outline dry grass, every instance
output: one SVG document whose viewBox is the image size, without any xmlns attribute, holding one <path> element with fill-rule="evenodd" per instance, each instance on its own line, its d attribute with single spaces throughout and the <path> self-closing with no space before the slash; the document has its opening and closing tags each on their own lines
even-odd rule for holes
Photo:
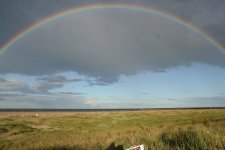
<svg viewBox="0 0 225 150">
<path fill-rule="evenodd" d="M 134 145 L 144 144 L 146 149 L 174 149 L 181 150 L 185 149 L 190 150 L 196 149 L 200 150 L 211 149 L 225 149 L 225 110 L 209 110 L 165 110 L 147 111 L 125 112 L 93 112 L 82 113 L 64 112 L 66 113 L 58 112 L 18 113 L 0 113 L 0 149 L 23 150 L 29 149 L 40 150 L 38 149 L 47 150 L 73 150 L 71 149 L 80 150 L 84 149 L 91 150 L 99 150 L 103 149 L 112 150 L 119 150 L 127 148 Z"/>
</svg>

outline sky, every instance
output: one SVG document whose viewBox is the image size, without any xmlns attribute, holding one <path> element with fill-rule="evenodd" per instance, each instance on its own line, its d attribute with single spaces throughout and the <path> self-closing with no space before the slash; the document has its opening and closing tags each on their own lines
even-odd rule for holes
<svg viewBox="0 0 225 150">
<path fill-rule="evenodd" d="M 173 0 L 169 1 L 157 0 L 69 0 L 65 1 L 59 0 L 22 0 L 18 1 L 10 0 L 0 0 L 0 47 L 3 47 L 0 51 L 0 108 L 68 108 L 72 109 L 125 108 L 161 108 L 184 107 L 225 107 L 225 50 L 221 47 L 225 46 L 225 1 L 197 0 Z M 139 9 L 109 7 L 98 9 L 90 9 L 57 18 L 42 25 L 27 33 L 3 50 L 9 40 L 32 24 L 52 15 L 72 8 L 102 3 L 110 5 L 121 3 L 139 7 L 143 5 L 147 8 L 157 10 L 179 18 L 192 25 L 182 24 L 174 19 Z M 218 44 L 209 40 L 213 38 Z M 205 33 L 196 32 L 197 30 Z"/>
</svg>

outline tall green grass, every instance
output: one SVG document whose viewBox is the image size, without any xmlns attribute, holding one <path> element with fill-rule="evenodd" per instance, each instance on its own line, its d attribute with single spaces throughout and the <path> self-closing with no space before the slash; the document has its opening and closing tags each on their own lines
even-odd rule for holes
<svg viewBox="0 0 225 150">
<path fill-rule="evenodd" d="M 203 150 L 212 149 L 225 150 L 225 110 L 165 110 L 161 111 L 150 111 L 128 112 L 123 112 L 81 113 L 75 113 L 68 115 L 57 115 L 53 116 L 50 114 L 46 116 L 34 117 L 31 116 L 23 117 L 19 115 L 16 117 L 8 117 L 0 120 L 0 149 L 21 150 L 62 150 L 118 150 L 125 149 L 133 145 L 145 144 L 144 145 L 146 149 L 167 150 Z"/>
</svg>

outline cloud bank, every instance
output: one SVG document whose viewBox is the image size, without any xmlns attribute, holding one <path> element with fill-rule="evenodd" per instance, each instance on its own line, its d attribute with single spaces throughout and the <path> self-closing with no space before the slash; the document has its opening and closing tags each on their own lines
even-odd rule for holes
<svg viewBox="0 0 225 150">
<path fill-rule="evenodd" d="M 29 83 L 18 79 L 14 79 L 7 77 L 0 77 L 0 108 L 90 108 L 95 106 L 96 101 L 85 97 L 84 93 L 78 92 L 50 92 L 57 88 L 61 88 L 67 84 L 67 83 L 78 82 L 81 80 L 79 79 L 70 79 L 64 76 L 60 75 L 53 75 L 49 76 L 36 77 L 36 80 L 40 82 Z"/>
<path fill-rule="evenodd" d="M 73 71 L 85 76 L 95 78 L 98 83 L 103 85 L 113 83 L 117 81 L 121 75 L 131 75 L 146 71 L 161 72 L 179 66 L 190 66 L 194 63 L 202 63 L 221 67 L 225 68 L 225 57 L 221 51 L 199 34 L 194 32 L 186 27 L 163 17 L 153 14 L 131 10 L 111 9 L 103 9 L 101 10 L 92 10 L 63 17 L 45 25 L 28 34 L 19 40 L 11 47 L 0 56 L 0 73 L 16 73 L 28 75 L 47 75 L 67 71 Z M 39 88 L 61 87 L 59 83 L 48 85 L 41 85 L 44 87 L 36 87 Z M 59 78 L 43 78 L 40 80 L 56 81 L 65 79 Z"/>
</svg>

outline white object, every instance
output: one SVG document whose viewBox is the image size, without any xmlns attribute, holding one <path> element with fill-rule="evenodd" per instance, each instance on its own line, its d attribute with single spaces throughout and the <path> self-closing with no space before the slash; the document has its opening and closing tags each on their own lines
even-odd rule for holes
<svg viewBox="0 0 225 150">
<path fill-rule="evenodd" d="M 142 144 L 143 145 L 136 146 L 126 149 L 127 150 L 144 150 L 144 145 Z"/>
</svg>

